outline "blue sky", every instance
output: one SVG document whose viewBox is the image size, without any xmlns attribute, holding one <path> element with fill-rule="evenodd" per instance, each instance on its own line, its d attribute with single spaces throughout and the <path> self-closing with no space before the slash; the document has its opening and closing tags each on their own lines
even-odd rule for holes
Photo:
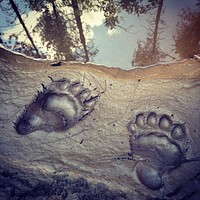
<svg viewBox="0 0 200 200">
<path fill-rule="evenodd" d="M 103 21 L 103 13 L 85 13 L 83 17 L 83 22 L 90 26 L 90 30 L 89 39 L 93 39 L 95 47 L 100 51 L 92 61 L 98 64 L 119 67 L 125 69 L 129 69 L 133 68 L 131 65 L 131 61 L 133 57 L 134 50 L 137 46 L 137 40 L 145 40 L 148 26 L 147 19 L 149 19 L 153 16 L 148 15 L 144 15 L 139 17 L 139 18 L 135 15 L 129 15 L 122 12 L 123 20 L 120 20 L 120 26 L 126 28 L 130 27 L 129 32 L 117 27 L 115 30 L 108 30 L 108 28 L 104 26 Z M 165 20 L 168 27 L 161 36 L 163 39 L 161 43 L 161 48 L 166 52 L 174 55 L 171 51 L 173 48 L 173 44 L 172 35 L 175 31 L 175 27 L 178 20 L 178 14 L 180 14 L 182 8 L 188 7 L 193 8 L 197 1 L 195 0 L 164 0 L 165 12 L 163 18 Z M 26 21 L 30 26 L 29 28 L 33 28 L 34 24 L 36 23 L 36 19 L 39 15 L 34 13 L 30 13 L 30 17 L 24 16 Z M 13 32 L 19 32 L 22 26 L 18 25 L 18 26 L 4 29 L 6 34 L 8 35 Z M 1 31 L 3 30 L 2 26 L 6 25 L 5 24 L 5 17 L 1 12 L 0 15 L 1 19 L 0 23 L 0 27 Z M 39 36 L 34 35 L 34 39 L 40 44 Z"/>
<path fill-rule="evenodd" d="M 107 29 L 102 26 L 93 28 L 94 34 L 95 44 L 99 50 L 99 54 L 95 57 L 94 62 L 105 64 L 111 66 L 116 66 L 125 69 L 129 69 L 133 68 L 131 65 L 131 61 L 133 57 L 134 50 L 137 46 L 137 40 L 145 40 L 147 32 L 146 28 L 144 28 L 148 26 L 147 20 L 151 16 L 144 15 L 139 18 L 134 15 L 130 15 L 126 14 L 124 21 L 120 25 L 126 28 L 132 25 L 134 27 L 129 30 L 135 34 L 129 33 L 119 28 L 115 28 L 117 29 L 116 33 L 111 36 L 107 35 Z M 166 22 L 168 27 L 161 36 L 164 39 L 161 44 L 161 48 L 168 53 L 172 54 L 174 57 L 174 53 L 170 51 L 173 49 L 173 42 L 172 35 L 174 34 L 175 30 L 176 23 L 178 22 L 178 14 L 181 14 L 181 9 L 187 7 L 194 8 L 195 4 L 196 4 L 196 0 L 165 0 L 165 12 L 163 17 Z"/>
</svg>

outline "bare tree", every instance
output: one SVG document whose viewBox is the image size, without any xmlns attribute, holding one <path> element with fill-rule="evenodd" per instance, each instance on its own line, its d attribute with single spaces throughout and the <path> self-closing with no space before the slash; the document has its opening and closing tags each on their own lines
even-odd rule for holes
<svg viewBox="0 0 200 200">
<path fill-rule="evenodd" d="M 79 7 L 78 2 L 77 0 L 72 0 L 72 4 L 71 4 L 73 9 L 76 22 L 79 32 L 80 38 L 80 40 L 83 46 L 85 55 L 85 62 L 88 62 L 89 61 L 89 57 L 86 43 L 85 36 L 83 30 L 81 19 L 81 15 Z"/>
<path fill-rule="evenodd" d="M 160 0 L 158 3 L 158 7 L 156 15 L 155 24 L 155 26 L 153 36 L 153 40 L 152 55 L 152 62 L 154 62 L 156 55 L 157 51 L 156 53 L 157 48 L 158 32 L 160 20 L 163 7 L 163 0 Z"/>
<path fill-rule="evenodd" d="M 159 30 L 162 28 L 158 26 L 161 24 L 165 24 L 164 23 L 163 19 L 161 22 L 161 17 L 163 9 L 163 0 L 155 0 L 155 1 L 157 4 L 157 6 L 154 5 L 157 10 L 156 11 L 156 16 L 153 20 L 149 22 L 150 24 L 150 26 L 148 34 L 145 42 L 139 41 L 138 40 L 138 44 L 137 48 L 134 53 L 132 63 L 133 66 L 137 65 L 138 66 L 144 66 L 157 63 L 158 62 L 170 55 L 169 55 L 166 53 L 165 53 L 160 49 L 159 44 L 160 39 L 159 38 Z M 150 28 L 153 27 L 155 28 Z"/>
<path fill-rule="evenodd" d="M 27 27 L 26 26 L 21 16 L 17 6 L 13 0 L 9 0 L 9 2 L 13 9 L 16 15 L 19 20 L 19 21 L 23 28 L 25 32 L 33 47 L 36 53 L 36 56 L 39 57 L 40 57 L 39 51 L 38 50 L 35 44 L 34 43 L 33 39 L 30 34 Z"/>
</svg>

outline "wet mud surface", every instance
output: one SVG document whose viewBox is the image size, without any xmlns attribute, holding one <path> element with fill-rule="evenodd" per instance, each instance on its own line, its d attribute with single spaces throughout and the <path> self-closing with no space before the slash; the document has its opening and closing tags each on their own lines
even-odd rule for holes
<svg viewBox="0 0 200 200">
<path fill-rule="evenodd" d="M 16 124 L 16 130 L 19 134 L 24 135 L 38 130 L 42 130 L 46 132 L 63 131 L 69 129 L 88 115 L 93 111 L 95 105 L 100 94 L 95 96 L 91 96 L 89 88 L 84 88 L 80 82 L 70 82 L 70 80 L 64 79 L 59 80 L 55 81 L 52 78 L 52 83 L 48 87 L 44 86 L 43 91 L 39 93 L 35 100 L 29 105 L 27 109 L 22 116 L 20 116 Z"/>
<path fill-rule="evenodd" d="M 2 106 L 0 112 L 0 156 L 1 162 L 0 183 L 0 191 L 4 199 L 141 199 L 198 199 L 200 188 L 200 152 L 199 148 L 200 142 L 200 126 L 199 122 L 200 116 L 200 70 L 198 61 L 187 60 L 177 63 L 127 71 L 89 64 L 73 63 L 66 63 L 60 66 L 52 66 L 49 61 L 34 60 L 0 49 L 1 54 L 0 61 L 0 89 Z"/>
<path fill-rule="evenodd" d="M 122 192 L 111 190 L 105 185 L 100 183 L 95 185 L 88 182 L 83 178 L 75 179 L 71 179 L 67 175 L 63 176 L 55 175 L 49 176 L 47 177 L 41 174 L 24 171 L 23 172 L 17 169 L 12 169 L 9 166 L 7 170 L 1 166 L 0 169 L 0 192 L 1 200 L 16 200 L 20 199 L 23 200 L 32 200 L 37 199 L 50 200 L 54 199 L 67 200 L 77 199 L 84 200 L 88 199 L 101 200 L 111 199 L 122 200 L 131 200 L 132 198 L 131 194 L 129 194 Z"/>
</svg>

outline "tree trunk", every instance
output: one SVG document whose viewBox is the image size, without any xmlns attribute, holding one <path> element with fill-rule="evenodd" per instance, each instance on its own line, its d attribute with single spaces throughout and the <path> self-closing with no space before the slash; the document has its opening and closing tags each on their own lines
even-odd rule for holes
<svg viewBox="0 0 200 200">
<path fill-rule="evenodd" d="M 160 0 L 159 4 L 158 2 L 158 8 L 156 16 L 155 26 L 153 38 L 153 42 L 152 57 L 152 62 L 155 62 L 156 52 L 157 45 L 158 31 L 160 19 L 163 6 L 163 0 Z"/>
<path fill-rule="evenodd" d="M 80 12 L 77 0 L 72 0 L 72 6 L 73 8 L 76 21 L 79 32 L 81 42 L 83 46 L 85 54 L 85 62 L 88 62 L 89 60 L 88 52 L 86 44 L 85 36 L 84 36 L 82 24 L 80 14 Z"/>
<path fill-rule="evenodd" d="M 13 0 L 9 0 L 10 3 L 14 11 L 17 16 L 17 17 L 19 20 L 24 30 L 25 31 L 27 36 L 36 52 L 37 57 L 41 57 L 37 48 L 36 45 L 35 45 L 33 40 L 23 20 L 21 17 L 21 16 L 17 7 L 14 1 Z"/>
<path fill-rule="evenodd" d="M 54 4 L 54 1 L 50 2 L 52 3 L 53 11 L 54 14 L 56 19 L 56 24 L 58 32 L 58 35 L 61 40 L 62 35 L 61 37 L 61 31 L 60 30 L 61 26 L 59 22 L 59 18 L 58 20 L 59 16 L 56 8 L 55 2 Z M 60 59 L 59 53 L 58 52 L 57 55 L 59 61 Z"/>
</svg>

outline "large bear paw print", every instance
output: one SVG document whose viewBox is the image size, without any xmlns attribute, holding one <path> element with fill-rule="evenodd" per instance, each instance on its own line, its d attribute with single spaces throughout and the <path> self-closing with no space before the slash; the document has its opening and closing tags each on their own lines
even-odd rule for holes
<svg viewBox="0 0 200 200">
<path fill-rule="evenodd" d="M 163 185 L 162 177 L 165 172 L 176 169 L 178 167 L 183 163 L 187 161 L 186 157 L 188 140 L 187 132 L 185 124 L 179 123 L 174 123 L 170 116 L 166 115 L 159 115 L 155 113 L 151 112 L 145 113 L 139 113 L 130 121 L 128 125 L 128 129 L 130 133 L 130 142 L 131 152 L 133 156 L 139 162 L 136 166 L 136 173 L 139 180 L 147 187 L 154 190 L 160 189 Z"/>
<path fill-rule="evenodd" d="M 67 130 L 92 112 L 100 94 L 93 96 L 91 95 L 91 91 L 83 86 L 80 82 L 72 82 L 67 79 L 62 79 L 57 81 L 54 81 L 49 85 L 40 93 L 36 99 L 27 109 L 22 116 L 18 120 L 16 124 L 16 130 L 18 134 L 25 135 L 31 133 L 35 131 L 42 130 L 47 132 Z"/>
</svg>

